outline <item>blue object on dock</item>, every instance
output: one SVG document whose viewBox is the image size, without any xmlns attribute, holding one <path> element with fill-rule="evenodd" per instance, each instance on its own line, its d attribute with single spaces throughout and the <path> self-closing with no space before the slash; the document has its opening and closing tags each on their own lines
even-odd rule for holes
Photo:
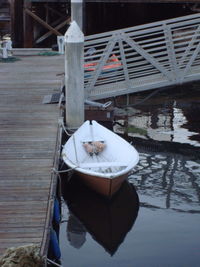
<svg viewBox="0 0 200 267">
<path fill-rule="evenodd" d="M 59 224 L 61 219 L 60 210 L 60 205 L 58 199 L 56 198 L 54 202 L 54 209 L 53 218 L 55 223 L 58 224 Z"/>
<path fill-rule="evenodd" d="M 56 232 L 52 229 L 51 228 L 50 239 L 50 249 L 53 255 L 56 260 L 60 260 L 61 256 L 61 253 L 58 240 Z"/>
</svg>

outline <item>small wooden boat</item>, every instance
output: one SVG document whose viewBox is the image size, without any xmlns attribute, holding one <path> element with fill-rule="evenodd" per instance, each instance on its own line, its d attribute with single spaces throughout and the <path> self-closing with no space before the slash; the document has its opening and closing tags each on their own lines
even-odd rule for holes
<svg viewBox="0 0 200 267">
<path fill-rule="evenodd" d="M 105 196 L 110 197 L 117 192 L 123 182 L 127 177 L 129 173 L 134 167 L 138 163 L 139 157 L 138 153 L 134 147 L 122 138 L 93 120 L 84 122 L 82 126 L 71 136 L 63 147 L 62 156 L 64 161 L 68 166 L 76 171 L 84 182 L 91 188 L 97 192 Z"/>
</svg>

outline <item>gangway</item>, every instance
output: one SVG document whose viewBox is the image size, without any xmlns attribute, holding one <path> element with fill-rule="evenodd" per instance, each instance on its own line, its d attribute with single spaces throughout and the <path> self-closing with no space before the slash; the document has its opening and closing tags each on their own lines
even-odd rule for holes
<svg viewBox="0 0 200 267">
<path fill-rule="evenodd" d="M 147 90 L 173 85 L 180 84 L 191 81 L 200 80 L 200 13 L 190 15 L 137 26 L 93 35 L 85 36 L 85 45 L 84 49 L 85 57 L 85 76 L 84 80 L 86 96 L 87 99 L 95 100 Z"/>
</svg>

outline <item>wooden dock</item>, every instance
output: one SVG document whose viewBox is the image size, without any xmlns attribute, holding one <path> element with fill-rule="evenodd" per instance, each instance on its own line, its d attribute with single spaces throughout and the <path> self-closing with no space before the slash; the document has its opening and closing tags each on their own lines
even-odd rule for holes
<svg viewBox="0 0 200 267">
<path fill-rule="evenodd" d="M 57 105 L 47 105 L 41 104 L 45 95 L 60 92 L 62 76 L 58 75 L 64 71 L 64 57 L 59 55 L 53 56 L 40 56 L 36 54 L 32 56 L 19 56 L 20 60 L 13 63 L 0 63 L 0 255 L 2 255 L 7 248 L 30 244 L 39 244 L 43 254 L 47 245 L 47 237 L 49 230 L 49 219 L 50 203 L 52 191 L 52 169 L 55 159 L 55 152 L 57 141 L 58 127 L 59 109 Z"/>
</svg>

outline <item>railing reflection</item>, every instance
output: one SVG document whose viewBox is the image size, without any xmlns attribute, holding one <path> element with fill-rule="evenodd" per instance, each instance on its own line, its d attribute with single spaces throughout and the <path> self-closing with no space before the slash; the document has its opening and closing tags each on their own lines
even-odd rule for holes
<svg viewBox="0 0 200 267">
<path fill-rule="evenodd" d="M 198 124 L 199 126 L 199 107 L 193 103 L 193 109 L 189 106 L 181 106 L 181 104 L 176 101 L 169 101 L 169 103 L 163 103 L 164 99 L 159 99 L 160 103 L 155 105 L 153 101 L 146 105 L 135 108 L 129 108 L 125 110 L 117 110 L 116 115 L 122 120 L 116 120 L 115 131 L 119 133 L 126 133 L 130 136 L 137 136 L 145 138 L 152 139 L 160 141 L 177 142 L 185 144 L 189 144 L 200 147 L 199 138 L 200 134 Z"/>
<path fill-rule="evenodd" d="M 158 154 L 154 153 L 148 154 L 144 153 L 140 153 L 140 161 L 133 174 L 129 176 L 129 181 L 133 183 L 137 188 L 141 201 L 140 205 L 151 208 L 166 208 L 182 212 L 195 213 L 200 213 L 199 203 L 200 205 L 200 167 L 199 162 L 179 155 L 171 154 Z"/>
</svg>

